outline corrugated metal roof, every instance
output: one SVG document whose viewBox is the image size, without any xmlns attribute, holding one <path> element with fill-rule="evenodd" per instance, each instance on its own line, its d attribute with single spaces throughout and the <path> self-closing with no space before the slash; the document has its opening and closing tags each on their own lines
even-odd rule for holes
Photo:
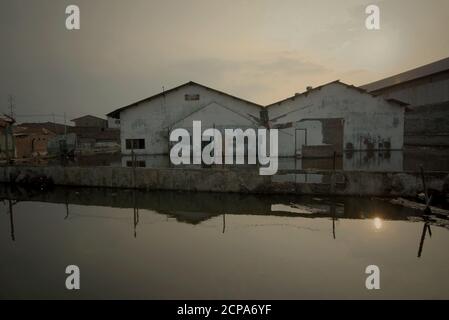
<svg viewBox="0 0 449 320">
<path fill-rule="evenodd" d="M 449 57 L 417 68 L 380 80 L 359 87 L 371 92 L 386 88 L 421 78 L 449 70 Z"/>
</svg>

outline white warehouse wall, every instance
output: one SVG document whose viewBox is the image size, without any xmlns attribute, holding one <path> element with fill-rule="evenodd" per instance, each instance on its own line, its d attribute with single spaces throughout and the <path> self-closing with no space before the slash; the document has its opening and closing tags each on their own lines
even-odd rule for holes
<svg viewBox="0 0 449 320">
<path fill-rule="evenodd" d="M 292 123 L 292 127 L 279 130 L 279 156 L 295 156 L 295 129 L 301 128 L 300 120 L 309 119 L 335 119 L 340 118 L 344 119 L 343 149 L 352 144 L 354 150 L 368 150 L 367 141 L 371 142 L 376 150 L 379 144 L 386 141 L 390 142 L 390 150 L 399 150 L 403 148 L 404 130 L 404 108 L 397 103 L 389 102 L 381 97 L 376 97 L 340 82 L 334 82 L 268 106 L 267 109 L 272 128 L 284 124 Z M 315 136 L 310 140 L 317 140 Z"/>
<path fill-rule="evenodd" d="M 220 128 L 246 127 L 259 128 L 258 121 L 262 107 L 207 88 L 194 83 L 189 83 L 174 90 L 125 109 L 120 112 L 122 148 L 122 154 L 130 154 L 131 150 L 126 150 L 126 139 L 145 139 L 145 150 L 135 150 L 135 154 L 143 154 L 152 155 L 169 153 L 169 131 L 180 127 L 188 129 L 192 127 L 192 121 L 201 120 L 203 129 L 215 127 Z M 186 101 L 185 95 L 199 95 L 199 100 Z"/>
</svg>

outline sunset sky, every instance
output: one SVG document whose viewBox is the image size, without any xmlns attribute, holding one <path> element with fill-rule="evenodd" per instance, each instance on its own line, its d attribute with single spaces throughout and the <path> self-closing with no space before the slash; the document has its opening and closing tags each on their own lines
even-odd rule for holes
<svg viewBox="0 0 449 320">
<path fill-rule="evenodd" d="M 149 96 L 191 80 L 238 96 L 265 105 L 305 90 L 306 86 L 315 86 L 338 79 L 350 84 L 361 85 L 449 56 L 449 0 L 389 0 L 381 1 L 347 0 L 343 1 L 327 0 L 230 0 L 226 1 L 210 0 L 131 0 L 127 1 L 115 0 L 0 0 L 0 111 L 8 111 L 8 94 L 15 95 L 15 111 L 19 121 L 51 121 L 50 114 L 62 115 L 66 113 L 69 119 L 86 114 L 101 116 L 117 108 Z M 81 11 L 81 31 L 68 31 L 65 27 L 65 7 L 70 4 L 77 4 Z M 381 11 L 381 31 L 372 31 L 365 29 L 365 9 L 368 4 L 377 4 Z"/>
</svg>

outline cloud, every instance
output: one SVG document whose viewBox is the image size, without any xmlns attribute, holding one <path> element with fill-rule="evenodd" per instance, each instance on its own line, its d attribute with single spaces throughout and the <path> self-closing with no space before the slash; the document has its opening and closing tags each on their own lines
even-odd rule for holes
<svg viewBox="0 0 449 320">
<path fill-rule="evenodd" d="M 7 94 L 13 93 L 17 99 L 17 113 L 65 113 L 72 118 L 89 112 L 101 116 L 118 107 L 151 95 L 191 80 L 198 82 L 261 104 L 267 104 L 305 90 L 306 86 L 316 86 L 339 78 L 351 84 L 362 84 L 442 58 L 449 54 L 449 42 L 445 41 L 449 18 L 449 2 L 445 0 L 413 1 L 403 0 L 392 1 L 348 0 L 344 2 L 327 0 L 303 1 L 294 0 L 276 1 L 191 1 L 187 2 L 134 0 L 132 4 L 117 0 L 80 1 L 82 25 L 80 32 L 68 33 L 64 26 L 64 6 L 71 1 L 43 0 L 38 2 L 21 0 L 2 0 L 0 4 L 0 16 L 4 22 L 0 31 L 6 50 L 0 51 L 0 110 L 7 110 Z M 365 4 L 373 3 L 381 5 L 381 32 L 370 32 L 365 29 Z"/>
<path fill-rule="evenodd" d="M 280 84 L 285 89 L 291 90 L 291 85 L 301 83 L 302 80 L 320 77 L 331 72 L 329 68 L 301 57 L 299 52 L 273 52 L 261 54 L 252 58 L 230 59 L 215 57 L 209 57 L 185 59 L 166 63 L 150 71 L 152 73 L 164 75 L 165 85 L 169 87 L 191 80 L 225 91 L 241 96 L 246 99 L 262 104 L 268 104 L 278 97 Z M 177 83 L 173 83 L 173 79 L 177 79 Z"/>
</svg>

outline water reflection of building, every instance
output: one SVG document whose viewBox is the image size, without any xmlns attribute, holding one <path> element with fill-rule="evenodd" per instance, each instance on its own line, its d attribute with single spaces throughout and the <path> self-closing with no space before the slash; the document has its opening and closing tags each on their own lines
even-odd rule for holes
<svg viewBox="0 0 449 320">
<path fill-rule="evenodd" d="M 146 192 L 141 190 L 122 190 L 118 192 L 113 190 L 97 189 L 70 188 L 69 192 L 64 188 L 57 188 L 47 193 L 33 192 L 22 189 L 9 190 L 6 186 L 1 185 L 0 190 L 0 198 L 6 199 L 10 198 L 19 201 L 33 201 L 82 205 L 90 205 L 123 208 L 137 208 L 151 210 L 172 216 L 181 221 L 195 224 L 223 214 L 270 215 L 322 218 L 331 218 L 334 214 L 350 219 L 363 219 L 379 217 L 379 212 L 383 213 L 382 218 L 388 220 L 406 220 L 411 216 L 418 216 L 422 214 L 411 209 L 393 205 L 386 202 L 363 198 L 340 197 L 332 198 L 319 198 L 308 196 L 286 195 L 274 195 L 242 194 L 159 191 Z M 297 206 L 303 206 L 312 211 L 313 215 L 308 212 L 301 213 Z M 283 209 L 273 210 L 273 204 L 284 204 Z"/>
<path fill-rule="evenodd" d="M 368 151 L 366 152 L 345 152 L 343 162 L 343 169 L 349 171 L 355 171 L 359 170 L 368 171 L 403 171 L 403 151 Z"/>
<path fill-rule="evenodd" d="M 14 206 L 22 201 L 33 201 L 66 204 L 61 212 L 65 220 L 69 220 L 69 205 L 86 205 L 132 209 L 129 216 L 133 223 L 133 235 L 137 238 L 137 230 L 142 214 L 142 210 L 149 210 L 175 219 L 179 222 L 197 225 L 213 218 L 221 217 L 220 232 L 225 233 L 229 228 L 226 224 L 226 216 L 239 215 L 268 216 L 306 218 L 313 219 L 320 218 L 329 219 L 331 226 L 330 237 L 338 238 L 337 222 L 346 219 L 369 219 L 373 221 L 373 227 L 376 231 L 381 229 L 385 221 L 392 220 L 415 220 L 423 215 L 421 211 L 395 206 L 387 202 L 363 198 L 325 197 L 321 198 L 284 195 L 254 195 L 211 193 L 187 193 L 154 191 L 149 193 L 137 190 L 129 190 L 118 193 L 107 189 L 58 188 L 48 193 L 36 192 L 31 192 L 21 189 L 13 190 L 1 185 L 0 190 L 0 198 L 5 200 L 9 217 L 11 238 L 15 242 Z M 434 223 L 431 218 L 423 216 L 424 223 L 422 232 L 419 236 L 418 258 L 422 256 L 426 235 L 432 236 L 430 226 Z M 82 218 L 90 218 L 86 214 Z M 449 228 L 449 222 L 445 225 Z"/>
</svg>

